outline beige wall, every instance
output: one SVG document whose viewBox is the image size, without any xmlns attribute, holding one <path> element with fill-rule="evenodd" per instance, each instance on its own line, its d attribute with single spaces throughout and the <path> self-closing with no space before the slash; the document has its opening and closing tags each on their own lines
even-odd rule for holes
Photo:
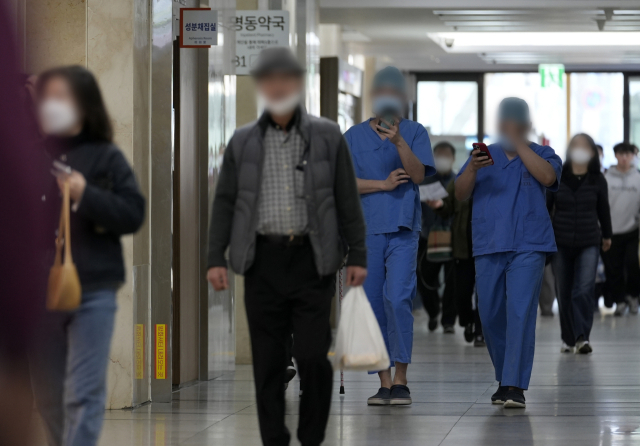
<svg viewBox="0 0 640 446">
<path fill-rule="evenodd" d="M 114 126 L 115 141 L 133 165 L 144 193 L 148 192 L 149 151 L 148 126 L 149 109 L 148 94 L 148 39 L 144 39 L 145 31 L 135 27 L 135 20 L 148 21 L 148 17 L 141 16 L 135 12 L 141 0 L 26 0 L 26 70 L 30 73 L 38 73 L 45 69 L 60 65 L 79 64 L 94 72 L 98 80 Z M 109 364 L 107 408 L 121 408 L 131 406 L 133 401 L 133 331 L 134 299 L 133 276 L 135 267 L 149 264 L 149 227 L 148 223 L 135 237 L 125 237 L 123 243 L 127 281 L 118 293 L 118 310 Z M 136 49 L 138 56 L 134 62 L 134 28 L 143 34 Z M 134 120 L 134 109 L 140 114 Z M 139 289 L 148 290 L 144 284 Z"/>
</svg>

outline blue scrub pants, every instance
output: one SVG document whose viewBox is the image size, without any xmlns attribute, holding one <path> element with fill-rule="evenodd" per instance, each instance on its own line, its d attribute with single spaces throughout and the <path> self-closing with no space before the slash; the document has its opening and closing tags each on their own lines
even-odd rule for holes
<svg viewBox="0 0 640 446">
<path fill-rule="evenodd" d="M 535 332 L 538 303 L 547 253 L 530 251 L 528 252 L 508 252 L 488 254 L 475 257 L 478 300 L 478 307 L 488 350 L 494 366 L 496 380 L 504 386 L 512 386 L 526 390 L 529 385 L 533 362 L 535 346 Z"/>
<path fill-rule="evenodd" d="M 413 343 L 413 328 L 412 301 L 416 294 L 417 280 L 416 272 L 419 232 L 407 230 L 393 233 L 367 235 L 366 239 L 368 258 L 368 276 L 363 286 L 378 321 L 391 359 L 391 368 L 396 362 L 405 363 L 410 363 Z"/>
</svg>

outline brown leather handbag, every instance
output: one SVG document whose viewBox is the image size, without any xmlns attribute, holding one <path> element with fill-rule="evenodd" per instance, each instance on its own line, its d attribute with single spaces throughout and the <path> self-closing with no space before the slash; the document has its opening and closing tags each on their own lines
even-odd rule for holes
<svg viewBox="0 0 640 446">
<path fill-rule="evenodd" d="M 69 184 L 67 180 L 64 185 L 63 190 L 63 197 L 59 229 L 56 241 L 56 251 L 54 263 L 50 270 L 48 282 L 46 308 L 51 311 L 70 311 L 75 309 L 80 305 L 81 299 L 81 287 L 77 270 L 72 258 L 70 234 L 70 199 Z M 64 245 L 64 262 L 62 259 L 62 251 Z"/>
</svg>

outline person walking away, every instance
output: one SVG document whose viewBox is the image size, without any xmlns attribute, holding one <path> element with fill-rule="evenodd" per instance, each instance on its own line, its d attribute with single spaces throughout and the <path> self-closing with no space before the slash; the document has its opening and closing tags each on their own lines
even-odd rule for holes
<svg viewBox="0 0 640 446">
<path fill-rule="evenodd" d="M 547 192 L 547 204 L 552 220 L 558 250 L 552 261 L 558 297 L 562 343 L 561 352 L 566 353 L 574 352 L 584 354 L 591 353 L 590 334 L 593 323 L 593 297 L 595 290 L 595 278 L 601 246 L 603 252 L 607 252 L 611 245 L 612 232 L 607 183 L 601 171 L 597 150 L 594 140 L 588 134 L 577 134 L 570 141 L 558 192 Z"/>
<path fill-rule="evenodd" d="M 421 225 L 421 207 L 418 187 L 427 175 L 435 174 L 434 164 L 429 135 L 423 126 L 416 122 L 401 118 L 406 105 L 406 88 L 404 76 L 397 68 L 389 66 L 377 72 L 374 77 L 371 94 L 375 117 L 353 127 L 345 133 L 355 167 L 358 187 L 366 222 L 366 241 L 370 274 L 364 284 L 364 288 L 380 326 L 391 359 L 390 368 L 379 372 L 380 388 L 377 394 L 367 400 L 369 405 L 411 405 L 410 391 L 407 385 L 407 369 L 411 359 L 413 339 L 412 301 L 416 294 L 416 273 L 418 242 Z M 392 379 L 391 367 L 395 367 L 395 374 Z"/>
<path fill-rule="evenodd" d="M 51 159 L 69 166 L 72 173 L 57 172 L 57 179 L 51 176 L 50 186 L 42 196 L 43 203 L 51 205 L 54 218 L 43 223 L 51 237 L 51 248 L 57 230 L 60 205 L 60 191 L 68 181 L 73 210 L 70 220 L 72 254 L 75 261 L 82 289 L 81 305 L 76 310 L 64 312 L 50 312 L 44 315 L 31 358 L 31 367 L 34 395 L 45 426 L 49 446 L 95 446 L 99 439 L 104 413 L 106 393 L 106 374 L 116 309 L 116 293 L 125 276 L 120 237 L 136 232 L 144 221 L 145 201 L 140 192 L 133 172 L 124 155 L 112 141 L 111 124 L 96 80 L 88 70 L 78 65 L 51 69 L 40 76 L 37 88 L 41 126 L 47 137 L 45 145 Z"/>
<path fill-rule="evenodd" d="M 291 439 L 285 424 L 285 402 L 283 388 L 285 380 L 288 343 L 293 332 L 293 355 L 298 366 L 302 388 L 297 436 L 303 446 L 319 446 L 323 441 L 331 403 L 333 370 L 327 356 L 331 341 L 330 312 L 335 290 L 335 276 L 347 254 L 347 283 L 352 286 L 362 285 L 367 274 L 364 220 L 348 147 L 336 123 L 308 115 L 302 107 L 305 72 L 289 48 L 263 49 L 252 72 L 259 94 L 266 109 L 258 120 L 236 130 L 227 147 L 214 199 L 209 233 L 208 280 L 216 291 L 228 288 L 227 262 L 224 254 L 229 247 L 230 265 L 237 274 L 243 274 L 245 282 L 245 302 L 253 354 L 253 366 L 260 432 L 264 446 L 287 446 Z"/>
<path fill-rule="evenodd" d="M 605 267 L 606 287 L 616 305 L 615 316 L 623 316 L 628 306 L 630 314 L 637 314 L 639 306 L 640 284 L 640 270 L 638 254 L 639 234 L 640 196 L 640 174 L 637 167 L 637 162 L 638 147 L 628 143 L 620 143 L 613 148 L 618 163 L 607 171 L 605 177 L 608 184 L 609 199 L 611 210 L 612 232 L 613 232 L 611 248 L 603 257 Z"/>
<path fill-rule="evenodd" d="M 546 257 L 557 250 L 550 218 L 546 206 L 545 189 L 557 191 L 560 179 L 562 163 L 551 147 L 539 145 L 526 140 L 531 128 L 528 104 L 520 98 L 506 98 L 499 105 L 498 115 L 500 142 L 489 146 L 493 161 L 480 150 L 474 150 L 456 179 L 455 192 L 457 200 L 465 200 L 473 196 L 472 232 L 480 315 L 485 338 L 499 384 L 498 391 L 490 398 L 494 404 L 503 404 L 506 408 L 526 406 L 524 392 L 529 386 L 535 347 L 535 331 L 538 303 Z"/>
<path fill-rule="evenodd" d="M 430 228 L 449 228 L 451 224 L 450 216 L 444 218 L 441 214 L 437 214 L 430 208 L 426 202 L 422 202 L 422 223 L 418 251 L 418 276 L 417 280 L 418 290 L 422 298 L 423 305 L 429 317 L 428 327 L 430 331 L 434 331 L 438 324 L 438 317 L 442 307 L 442 314 L 441 323 L 443 327 L 444 333 L 451 334 L 455 333 L 454 327 L 457 314 L 454 293 L 454 276 L 453 272 L 454 260 L 434 261 L 429 260 L 427 253 Z M 452 169 L 455 158 L 455 148 L 449 142 L 442 142 L 435 145 L 433 149 L 434 162 L 436 170 L 436 174 L 430 177 L 426 177 L 422 184 L 432 184 L 439 181 L 445 189 L 454 179 L 455 175 Z M 444 270 L 444 289 L 441 298 L 439 294 L 440 282 L 439 277 L 442 270 Z M 467 331 L 464 336 L 468 336 Z"/>
<path fill-rule="evenodd" d="M 477 307 L 476 278 L 475 265 L 472 252 L 471 221 L 472 213 L 472 199 L 460 201 L 455 198 L 455 181 L 451 181 L 447 188 L 448 196 L 440 200 L 430 200 L 425 203 L 441 218 L 453 218 L 451 229 L 454 262 L 453 273 L 454 295 L 460 326 L 465 328 L 464 334 L 466 342 L 474 342 L 475 347 L 482 347 L 486 346 L 482 330 L 482 325 Z"/>
</svg>

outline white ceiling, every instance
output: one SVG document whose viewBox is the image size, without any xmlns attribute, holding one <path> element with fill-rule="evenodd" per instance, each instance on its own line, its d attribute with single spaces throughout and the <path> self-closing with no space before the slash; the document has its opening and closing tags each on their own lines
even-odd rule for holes
<svg viewBox="0 0 640 446">
<path fill-rule="evenodd" d="M 320 22 L 342 25 L 346 51 L 351 54 L 361 54 L 378 57 L 381 64 L 394 64 L 403 69 L 418 71 L 490 71 L 535 70 L 538 63 L 565 63 L 568 69 L 640 70 L 640 26 L 640 0 L 482 0 L 320 0 Z M 557 46 L 534 46 L 536 42 L 520 46 L 493 44 L 489 46 L 458 47 L 455 43 L 449 49 L 442 38 L 439 45 L 426 34 L 449 33 L 503 33 L 507 43 L 511 32 L 580 33 L 591 33 L 591 38 L 597 39 L 597 33 L 615 33 L 614 40 L 621 36 L 624 45 L 616 44 L 582 47 L 564 46 L 560 40 Z M 637 40 L 637 44 L 629 45 L 630 39 Z"/>
</svg>

